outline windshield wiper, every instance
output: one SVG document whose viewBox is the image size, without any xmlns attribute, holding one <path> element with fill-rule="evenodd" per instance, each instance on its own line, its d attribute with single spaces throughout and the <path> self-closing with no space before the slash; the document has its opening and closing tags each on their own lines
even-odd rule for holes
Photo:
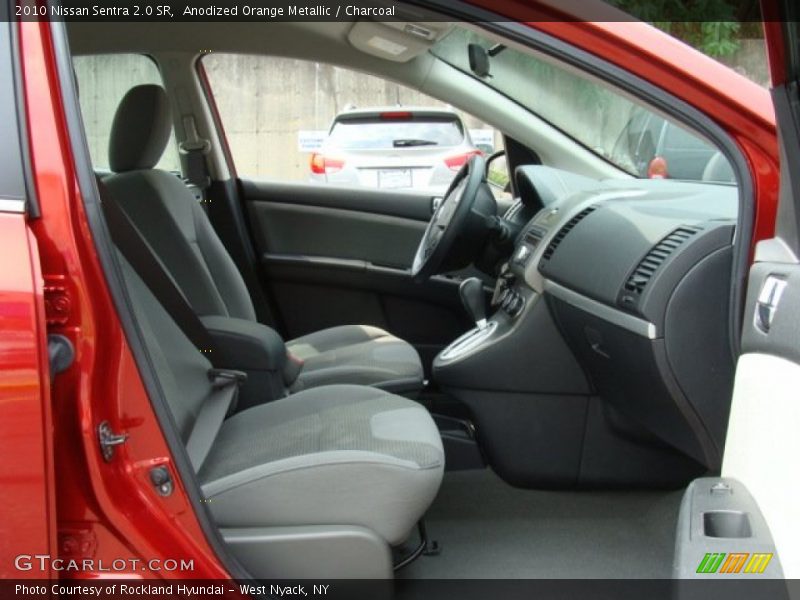
<svg viewBox="0 0 800 600">
<path fill-rule="evenodd" d="M 410 139 L 397 139 L 393 140 L 393 147 L 408 147 L 423 146 L 438 145 L 438 143 L 430 140 L 409 138 Z"/>
</svg>

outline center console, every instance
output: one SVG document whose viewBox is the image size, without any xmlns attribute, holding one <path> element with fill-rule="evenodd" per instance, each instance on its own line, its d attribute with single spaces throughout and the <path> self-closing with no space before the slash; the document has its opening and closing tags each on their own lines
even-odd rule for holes
<svg viewBox="0 0 800 600">
<path fill-rule="evenodd" d="M 557 330 L 542 299 L 544 284 L 535 267 L 568 215 L 576 213 L 592 203 L 587 195 L 580 195 L 558 208 L 541 210 L 522 231 L 512 254 L 491 295 L 490 307 L 491 315 L 487 317 L 484 305 L 485 292 L 477 279 L 464 281 L 460 289 L 462 300 L 476 327 L 454 341 L 437 356 L 433 364 L 435 380 L 441 385 L 479 383 L 482 389 L 496 389 L 512 391 L 554 391 L 572 393 L 586 393 L 588 386 L 580 368 L 575 362 Z M 549 369 L 557 362 L 560 366 L 558 374 Z"/>
<path fill-rule="evenodd" d="M 585 416 L 591 390 L 586 377 L 559 333 L 541 292 L 530 285 L 526 272 L 541 252 L 551 228 L 557 221 L 558 211 L 544 213 L 534 219 L 536 230 L 524 230 L 504 271 L 493 290 L 486 290 L 478 283 L 462 284 L 462 299 L 477 326 L 444 349 L 433 362 L 433 377 L 439 386 L 467 406 L 474 422 L 478 441 L 490 465 L 505 480 L 515 485 L 560 487 L 574 484 L 579 456 Z M 483 298 L 491 298 L 488 311 L 475 312 L 476 302 L 467 302 L 463 296 L 475 294 L 477 288 Z"/>
</svg>

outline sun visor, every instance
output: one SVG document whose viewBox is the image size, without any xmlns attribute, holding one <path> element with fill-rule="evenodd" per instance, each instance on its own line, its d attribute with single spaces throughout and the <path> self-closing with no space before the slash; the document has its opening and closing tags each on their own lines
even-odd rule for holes
<svg viewBox="0 0 800 600">
<path fill-rule="evenodd" d="M 348 39 L 352 46 L 361 51 L 371 55 L 396 62 L 406 62 L 428 50 L 431 46 L 448 32 L 451 26 L 449 23 L 433 22 L 385 22 L 359 21 L 354 24 L 348 35 Z"/>
</svg>

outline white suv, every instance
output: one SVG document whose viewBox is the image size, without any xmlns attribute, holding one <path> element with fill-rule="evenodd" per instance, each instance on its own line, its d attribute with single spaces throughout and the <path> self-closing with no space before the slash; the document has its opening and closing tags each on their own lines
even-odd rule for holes
<svg viewBox="0 0 800 600">
<path fill-rule="evenodd" d="M 354 110 L 342 112 L 335 117 L 326 140 L 319 151 L 310 157 L 311 181 L 349 186 L 404 190 L 416 190 L 434 193 L 444 193 L 455 175 L 471 155 L 481 152 L 473 143 L 459 116 L 453 111 L 435 108 L 404 108 L 393 107 Z"/>
</svg>

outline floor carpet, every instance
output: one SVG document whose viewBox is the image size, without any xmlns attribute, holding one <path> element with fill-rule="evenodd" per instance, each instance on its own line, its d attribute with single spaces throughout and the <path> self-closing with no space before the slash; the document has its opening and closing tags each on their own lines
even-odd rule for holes
<svg viewBox="0 0 800 600">
<path fill-rule="evenodd" d="M 429 537 L 441 543 L 441 553 L 437 556 L 423 556 L 396 574 L 400 578 L 504 578 L 664 578 L 670 576 L 674 542 L 674 533 L 682 491 L 658 492 L 575 492 L 523 490 L 512 487 L 488 470 L 447 472 L 440 493 L 426 516 Z"/>
</svg>

